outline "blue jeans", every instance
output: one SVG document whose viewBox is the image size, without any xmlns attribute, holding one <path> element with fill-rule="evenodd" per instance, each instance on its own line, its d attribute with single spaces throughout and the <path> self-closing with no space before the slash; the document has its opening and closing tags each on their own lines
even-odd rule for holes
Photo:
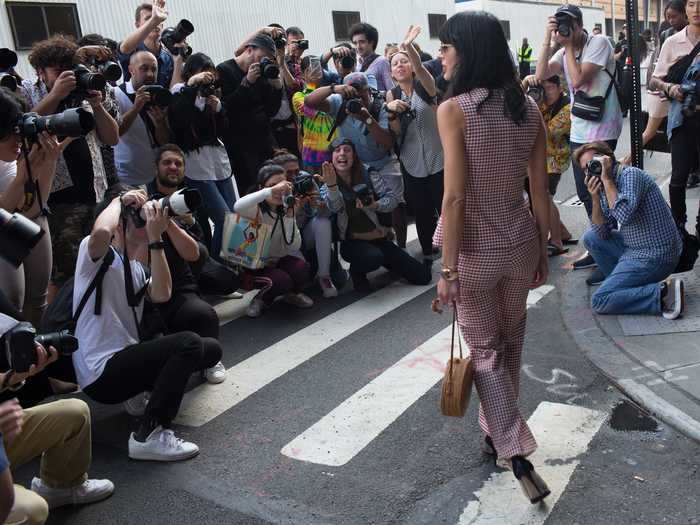
<svg viewBox="0 0 700 525">
<path fill-rule="evenodd" d="M 579 166 L 577 162 L 572 161 L 572 165 L 578 199 L 584 204 L 588 217 L 591 218 L 592 206 L 591 196 L 584 181 L 585 179 L 585 171 Z M 617 140 L 606 140 L 605 142 L 614 152 L 617 144 Z M 570 151 L 573 153 L 576 149 L 585 144 L 570 142 Z"/>
<path fill-rule="evenodd" d="M 230 176 L 227 180 L 209 180 L 203 181 L 186 178 L 185 181 L 187 187 L 198 189 L 201 193 L 203 205 L 215 226 L 210 249 L 211 256 L 217 260 L 220 256 L 223 230 L 225 217 L 226 213 L 233 212 L 233 208 L 235 200 L 235 195 L 232 183 Z"/>
<path fill-rule="evenodd" d="M 661 314 L 661 287 L 659 283 L 668 277 L 675 270 L 676 263 L 662 263 L 653 259 L 621 259 L 626 249 L 620 232 L 612 232 L 610 239 L 602 239 L 590 228 L 584 235 L 583 242 L 605 276 L 605 280 L 591 298 L 592 309 L 599 314 Z"/>
</svg>

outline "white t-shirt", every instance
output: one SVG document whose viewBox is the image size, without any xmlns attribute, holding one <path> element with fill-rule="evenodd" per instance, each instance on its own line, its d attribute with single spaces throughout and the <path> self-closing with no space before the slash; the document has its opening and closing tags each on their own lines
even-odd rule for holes
<svg viewBox="0 0 700 525">
<path fill-rule="evenodd" d="M 147 184 L 154 180 L 156 174 L 155 153 L 153 144 L 145 123 L 141 117 L 137 116 L 126 133 L 120 136 L 119 142 L 114 149 L 115 163 L 118 176 L 121 182 L 135 186 Z M 121 116 L 132 108 L 133 104 L 127 95 L 120 88 L 116 88 L 114 91 Z M 135 93 L 130 80 L 126 85 L 126 91 L 130 94 Z"/>
<path fill-rule="evenodd" d="M 79 341 L 79 349 L 72 356 L 78 382 L 82 389 L 87 387 L 100 377 L 109 358 L 126 347 L 139 342 L 138 333 L 133 314 L 127 302 L 125 287 L 124 266 L 120 254 L 115 252 L 114 260 L 106 272 L 102 285 L 101 315 L 94 316 L 95 292 L 91 294 L 77 323 L 75 334 Z M 74 280 L 73 307 L 75 312 L 84 293 L 100 267 L 102 260 L 92 261 L 88 249 L 89 236 L 82 240 L 79 249 Z M 147 282 L 145 270 L 138 261 L 130 261 L 135 291 L 140 291 Z M 143 313 L 143 300 L 135 310 L 140 320 Z"/>
<path fill-rule="evenodd" d="M 5 192 L 12 182 L 16 176 L 17 172 L 17 162 L 15 161 L 8 162 L 0 160 L 0 193 Z"/>
<path fill-rule="evenodd" d="M 617 140 L 621 132 L 623 120 L 620 105 L 614 85 L 606 101 L 603 117 L 600 121 L 590 121 L 571 115 L 571 123 L 570 142 L 583 144 L 595 141 Z M 576 60 L 579 64 L 592 63 L 604 68 L 614 76 L 616 71 L 613 48 L 608 39 L 602 35 L 592 35 L 587 37 L 587 40 L 581 53 Z M 612 80 L 610 76 L 601 68 L 591 81 L 578 89 L 590 96 L 604 96 Z M 552 59 L 562 65 L 570 91 L 570 96 L 573 104 L 574 96 L 574 91 L 565 58 L 565 49 L 563 48 L 555 53 Z"/>
</svg>

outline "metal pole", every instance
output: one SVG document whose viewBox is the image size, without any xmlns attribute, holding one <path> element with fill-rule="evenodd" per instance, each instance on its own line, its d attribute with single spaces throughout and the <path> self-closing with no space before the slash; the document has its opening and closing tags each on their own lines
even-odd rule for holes
<svg viewBox="0 0 700 525">
<path fill-rule="evenodd" d="M 626 10 L 626 19 L 629 50 L 629 55 L 632 59 L 632 73 L 633 77 L 632 86 L 632 98 L 629 112 L 630 120 L 630 130 L 632 161 L 634 166 L 643 169 L 643 153 L 641 119 L 641 90 L 638 35 L 639 35 L 638 10 L 638 0 L 625 0 Z"/>
</svg>

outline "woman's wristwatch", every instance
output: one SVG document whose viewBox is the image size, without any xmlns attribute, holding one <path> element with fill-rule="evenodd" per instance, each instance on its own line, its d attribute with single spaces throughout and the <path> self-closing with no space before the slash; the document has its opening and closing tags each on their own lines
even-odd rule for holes
<svg viewBox="0 0 700 525">
<path fill-rule="evenodd" d="M 447 281 L 453 281 L 458 280 L 459 276 L 457 271 L 458 270 L 447 267 L 443 267 L 441 271 L 441 277 Z"/>
</svg>

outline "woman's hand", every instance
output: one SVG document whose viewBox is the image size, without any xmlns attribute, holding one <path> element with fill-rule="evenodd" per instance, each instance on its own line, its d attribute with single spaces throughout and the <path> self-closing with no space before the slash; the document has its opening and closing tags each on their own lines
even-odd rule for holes
<svg viewBox="0 0 700 525">
<path fill-rule="evenodd" d="M 279 199 L 281 199 L 286 195 L 291 194 L 293 189 L 291 182 L 283 181 L 271 187 L 272 197 Z"/>
<path fill-rule="evenodd" d="M 441 305 L 448 305 L 452 307 L 459 301 L 460 292 L 459 281 L 458 279 L 448 281 L 442 277 L 441 277 L 437 285 L 437 299 L 432 304 L 432 310 L 437 313 L 442 313 Z"/>
<path fill-rule="evenodd" d="M 396 113 L 402 113 L 409 110 L 411 106 L 408 102 L 401 100 L 394 100 L 386 104 L 387 109 L 391 112 Z"/>
<path fill-rule="evenodd" d="M 209 71 L 204 71 L 194 75 L 188 80 L 187 85 L 190 86 L 194 86 L 203 84 L 204 85 L 208 84 L 213 83 L 215 79 L 213 73 Z"/>
<path fill-rule="evenodd" d="M 533 277 L 533 281 L 530 285 L 530 289 L 535 289 L 541 286 L 546 283 L 548 276 L 548 256 L 546 248 L 541 250 L 541 252 L 538 263 L 537 268 Z"/>
<path fill-rule="evenodd" d="M 333 185 L 337 184 L 337 175 L 334 166 L 329 162 L 327 161 L 322 164 L 322 175 L 321 177 L 323 182 L 327 185 Z"/>
<path fill-rule="evenodd" d="M 420 34 L 422 30 L 421 26 L 415 25 L 410 25 L 404 38 L 402 42 L 399 47 L 404 52 L 408 47 L 412 45 L 415 40 Z"/>
</svg>

